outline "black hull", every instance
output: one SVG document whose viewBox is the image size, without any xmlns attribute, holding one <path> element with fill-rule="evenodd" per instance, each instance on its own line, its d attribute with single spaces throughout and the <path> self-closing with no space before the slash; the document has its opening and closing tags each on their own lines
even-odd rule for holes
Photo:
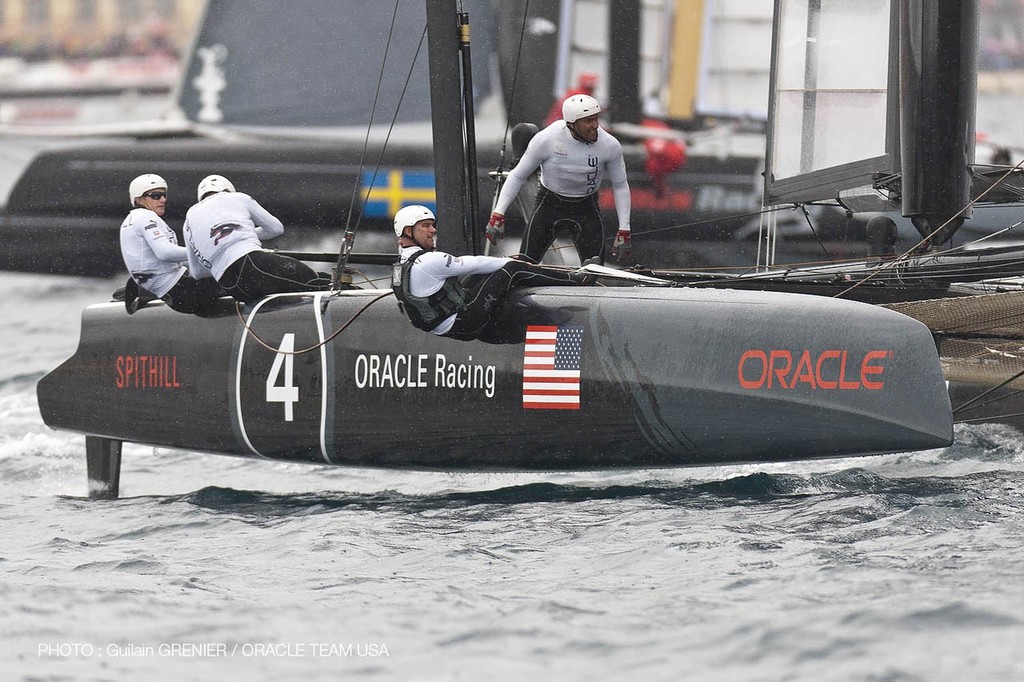
<svg viewBox="0 0 1024 682">
<path fill-rule="evenodd" d="M 346 226 L 359 226 L 356 251 L 377 250 L 364 244 L 368 237 L 390 237 L 393 207 L 379 202 L 362 212 L 362 194 L 353 189 L 366 186 L 360 175 L 361 141 L 256 139 L 234 142 L 187 137 L 81 147 L 41 152 L 16 183 L 0 216 L 0 238 L 6 247 L 0 257 L 0 269 L 104 277 L 123 270 L 116 234 L 129 207 L 125 189 L 132 177 L 149 171 L 162 175 L 171 187 L 166 220 L 179 230 L 199 180 L 211 172 L 225 174 L 241 190 L 251 194 L 285 223 L 287 241 L 274 247 L 285 248 L 331 238 L 336 249 Z M 751 262 L 745 249 L 737 254 L 735 236 L 749 221 L 756 204 L 757 159 L 751 157 L 691 158 L 684 169 L 669 177 L 667 191 L 658 194 L 643 168 L 642 152 L 626 156 L 634 204 L 632 218 L 638 261 L 652 267 L 681 267 L 694 264 L 686 244 L 718 246 L 716 260 L 742 266 Z M 427 191 L 433 193 L 433 153 L 425 130 L 424 144 L 390 144 L 377 178 L 380 185 L 391 171 L 427 180 Z M 481 204 L 477 225 L 486 225 L 494 184 L 487 174 L 499 160 L 498 144 L 479 142 Z M 610 188 L 602 189 L 601 204 L 607 229 L 617 224 Z M 509 215 L 509 238 L 517 241 L 526 221 L 515 209 Z M 380 150 L 371 145 L 366 154 L 361 176 L 365 180 L 373 172 Z M 431 201 L 418 186 L 410 186 L 401 199 L 408 202 Z M 533 201 L 526 188 L 521 198 Z"/>
<path fill-rule="evenodd" d="M 951 443 L 952 427 L 947 393 L 927 328 L 901 315 L 870 305 L 791 295 L 682 289 L 551 289 L 524 291 L 505 304 L 502 322 L 489 342 L 459 342 L 416 331 L 380 291 L 353 291 L 332 295 L 281 295 L 244 312 L 254 332 L 272 349 L 302 349 L 314 346 L 350 321 L 342 332 L 313 351 L 288 358 L 247 335 L 231 303 L 209 318 L 179 315 L 157 302 L 128 317 L 120 303 L 100 304 L 85 310 L 78 353 L 38 383 L 40 409 L 47 425 L 108 439 L 227 454 L 328 464 L 435 469 L 558 470 L 782 461 L 940 447 Z M 528 408 L 524 385 L 524 337 L 529 326 L 581 327 L 578 406 L 568 409 Z"/>
</svg>

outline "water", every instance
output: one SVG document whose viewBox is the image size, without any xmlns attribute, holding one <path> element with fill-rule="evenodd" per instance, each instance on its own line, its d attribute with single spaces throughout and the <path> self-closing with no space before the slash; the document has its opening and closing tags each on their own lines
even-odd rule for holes
<svg viewBox="0 0 1024 682">
<path fill-rule="evenodd" d="M 239 679 L 366 680 L 646 679 L 655 680 L 1018 680 L 1024 678 L 1024 438 L 1007 427 L 959 427 L 954 447 L 920 453 L 778 465 L 556 474 L 447 474 L 331 468 L 263 462 L 125 445 L 120 500 L 100 503 L 86 499 L 83 438 L 44 427 L 34 398 L 37 379 L 75 350 L 81 307 L 106 298 L 119 282 L 0 273 L 3 354 L 0 359 L 0 664 L 9 680 Z"/>
</svg>

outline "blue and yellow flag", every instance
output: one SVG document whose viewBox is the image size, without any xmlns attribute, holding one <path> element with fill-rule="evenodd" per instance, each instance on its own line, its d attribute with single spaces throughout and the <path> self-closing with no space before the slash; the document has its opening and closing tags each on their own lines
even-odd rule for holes
<svg viewBox="0 0 1024 682">
<path fill-rule="evenodd" d="M 363 171 L 361 180 L 362 190 L 365 200 L 363 216 L 373 218 L 391 218 L 398 210 L 407 205 L 418 204 L 426 206 L 432 210 L 436 210 L 435 180 L 433 172 L 428 170 L 404 170 L 391 168 L 378 171 L 375 179 L 373 171 Z"/>
</svg>

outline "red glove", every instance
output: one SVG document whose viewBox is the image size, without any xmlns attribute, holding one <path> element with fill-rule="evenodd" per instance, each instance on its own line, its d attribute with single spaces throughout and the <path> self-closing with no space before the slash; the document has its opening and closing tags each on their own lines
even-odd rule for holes
<svg viewBox="0 0 1024 682">
<path fill-rule="evenodd" d="M 492 213 L 489 221 L 486 227 L 486 237 L 491 243 L 496 245 L 498 241 L 505 237 L 505 220 L 503 215 L 498 213 Z"/>
<path fill-rule="evenodd" d="M 627 259 L 631 253 L 631 247 L 630 242 L 631 232 L 628 230 L 620 230 L 617 233 L 611 249 L 611 256 L 615 259 Z"/>
</svg>

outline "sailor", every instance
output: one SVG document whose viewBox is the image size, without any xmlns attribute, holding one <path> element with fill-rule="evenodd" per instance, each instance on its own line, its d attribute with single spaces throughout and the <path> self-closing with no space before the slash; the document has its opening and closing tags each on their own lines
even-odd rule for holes
<svg viewBox="0 0 1024 682">
<path fill-rule="evenodd" d="M 120 230 L 120 244 L 123 260 L 131 276 L 125 290 L 125 304 L 129 313 L 135 312 L 140 301 L 150 297 L 161 298 L 174 310 L 187 313 L 204 312 L 222 293 L 214 281 L 197 280 L 190 277 L 184 264 L 187 260 L 186 248 L 178 244 L 176 235 L 163 219 L 167 202 L 167 183 L 160 175 L 144 174 L 133 179 L 129 186 L 130 201 L 133 208 L 122 223 Z"/>
<path fill-rule="evenodd" d="M 248 303 L 273 293 L 316 291 L 330 289 L 330 278 L 315 271 L 307 265 L 293 258 L 263 250 L 261 240 L 276 238 L 285 232 L 283 224 L 249 195 L 236 191 L 232 183 L 222 175 L 209 175 L 200 182 L 197 189 L 198 202 L 188 210 L 183 230 L 188 247 L 188 267 L 194 278 L 215 278 L 225 292 L 241 302 Z"/>
<path fill-rule="evenodd" d="M 583 71 L 579 73 L 575 86 L 568 88 L 561 97 L 556 98 L 551 107 L 545 119 L 544 125 L 546 126 L 562 119 L 562 106 L 565 100 L 574 95 L 582 95 L 597 96 L 595 94 L 599 79 L 598 74 L 592 71 Z"/>
<path fill-rule="evenodd" d="M 436 249 L 437 226 L 433 212 L 425 206 L 414 205 L 401 208 L 394 216 L 394 226 L 401 257 L 394 267 L 392 287 L 403 311 L 417 328 L 442 336 L 463 340 L 478 339 L 492 320 L 491 316 L 513 286 L 564 285 L 588 283 L 588 276 L 556 269 L 538 266 L 502 257 L 476 256 L 456 257 Z"/>
<path fill-rule="evenodd" d="M 568 97 L 562 104 L 562 119 L 549 125 L 534 136 L 522 157 L 510 173 L 495 205 L 486 229 L 487 238 L 495 245 L 505 234 L 505 211 L 531 175 L 540 168 L 540 182 L 535 207 L 523 236 L 519 252 L 538 263 L 554 240 L 556 231 L 565 228 L 571 233 L 581 262 L 603 262 L 605 254 L 603 227 L 598 204 L 598 191 L 606 172 L 611 180 L 618 219 L 618 229 L 611 252 L 613 258 L 628 258 L 630 251 L 630 194 L 620 142 L 598 126 L 598 115 L 602 109 L 594 97 L 580 94 Z"/>
</svg>

